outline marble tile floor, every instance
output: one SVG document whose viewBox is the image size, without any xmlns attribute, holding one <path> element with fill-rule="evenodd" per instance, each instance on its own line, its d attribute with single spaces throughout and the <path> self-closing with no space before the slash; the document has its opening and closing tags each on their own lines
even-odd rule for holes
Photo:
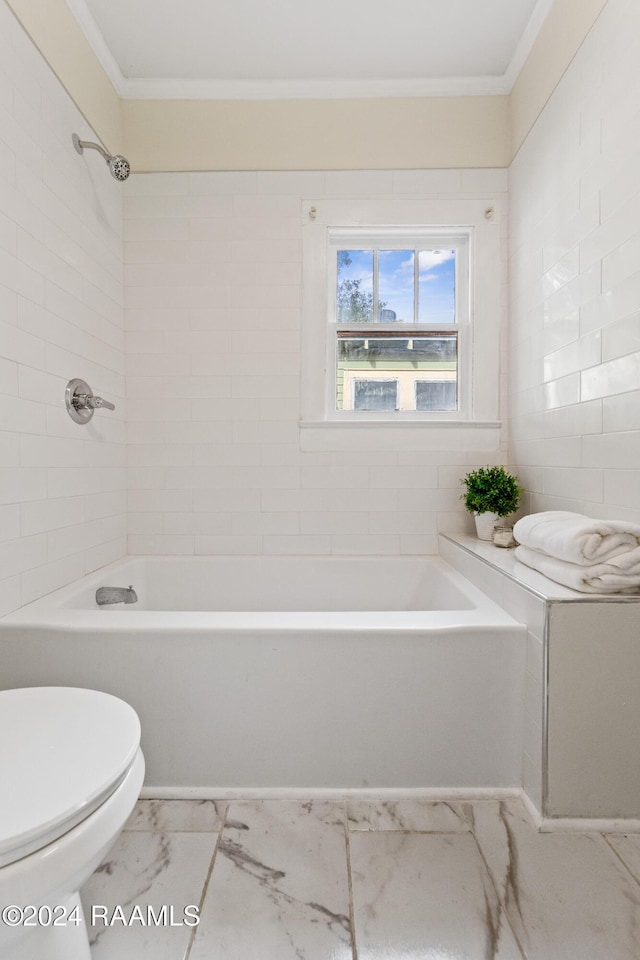
<svg viewBox="0 0 640 960">
<path fill-rule="evenodd" d="M 638 960 L 640 956 L 640 835 L 537 833 L 520 800 L 459 802 L 277 801 L 165 801 L 141 800 L 114 848 L 81 892 L 86 916 L 99 907 L 91 937 L 93 960 L 437 960 Z M 198 907 L 199 925 L 186 925 L 184 907 Z M 161 923 L 154 926 L 150 906 Z"/>
</svg>

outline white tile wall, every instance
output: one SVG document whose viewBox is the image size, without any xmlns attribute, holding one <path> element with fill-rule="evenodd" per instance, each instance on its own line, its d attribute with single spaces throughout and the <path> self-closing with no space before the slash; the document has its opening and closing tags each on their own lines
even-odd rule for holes
<svg viewBox="0 0 640 960">
<path fill-rule="evenodd" d="M 3 611 L 124 552 L 122 518 L 127 487 L 132 552 L 435 552 L 438 529 L 463 530 L 469 523 L 458 499 L 458 479 L 476 460 L 462 452 L 363 454 L 300 453 L 297 431 L 301 276 L 300 205 L 304 196 L 484 196 L 506 211 L 507 172 L 486 170 L 213 173 L 133 175 L 125 186 L 125 230 L 128 421 L 128 479 L 124 471 L 124 359 L 120 187 L 106 175 L 97 155 L 77 158 L 70 146 L 70 132 L 93 135 L 4 5 L 0 6 L 0 495 L 1 538 L 18 559 L 0 593 Z M 633 0 L 610 0 L 516 158 L 510 172 L 510 345 L 502 357 L 510 376 L 511 460 L 527 484 L 532 509 L 565 506 L 604 516 L 640 517 L 640 365 L 640 126 L 640 93 L 632 69 L 640 49 L 640 12 Z M 88 429 L 74 426 L 62 408 L 63 385 L 70 376 L 82 376 L 119 406 L 115 414 L 100 413 Z M 19 548 L 20 537 L 39 537 L 40 550 Z"/>
<path fill-rule="evenodd" d="M 122 187 L 110 178 L 97 153 L 78 157 L 70 143 L 73 131 L 88 140 L 96 138 L 5 4 L 0 2 L 0 542 L 0 616 L 126 553 L 126 516 L 124 436 L 124 352 L 122 253 Z M 71 377 L 85 378 L 96 392 L 117 403 L 116 412 L 98 412 L 89 426 L 74 425 L 64 410 L 64 389 Z"/>
<path fill-rule="evenodd" d="M 526 671 L 524 679 L 522 785 L 529 798 L 538 811 L 542 812 L 543 800 L 543 745 L 545 681 L 544 674 L 544 642 L 546 607 L 545 600 L 505 574 L 501 561 L 508 567 L 511 553 L 490 547 L 494 554 L 487 563 L 462 544 L 441 536 L 439 544 L 441 556 L 516 620 L 527 627 Z"/>
<path fill-rule="evenodd" d="M 465 451 L 301 453 L 298 436 L 301 303 L 301 210 L 303 197 L 340 196 L 481 196 L 505 218 L 504 269 L 506 304 L 506 170 L 433 170 L 429 171 L 270 172 L 133 175 L 125 186 L 125 256 L 127 344 L 129 547 L 131 553 L 399 554 L 436 553 L 438 529 L 465 529 L 469 521 L 460 500 L 460 477 L 479 461 Z M 490 462 L 504 462 L 505 450 L 489 453 Z"/>
<path fill-rule="evenodd" d="M 640 57 L 640 4 L 631 0 L 610 0 L 512 164 L 510 180 L 510 458 L 531 492 L 532 509 L 573 508 L 594 516 L 623 517 L 640 521 L 640 166 L 640 91 L 634 67 Z"/>
</svg>

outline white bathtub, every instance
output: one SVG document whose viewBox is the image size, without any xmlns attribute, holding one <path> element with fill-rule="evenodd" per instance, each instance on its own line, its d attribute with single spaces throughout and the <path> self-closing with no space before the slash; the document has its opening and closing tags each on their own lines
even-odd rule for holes
<svg viewBox="0 0 640 960">
<path fill-rule="evenodd" d="M 145 795 L 217 797 L 295 792 L 480 790 L 517 787 L 521 782 L 525 629 L 439 558 L 226 557 L 180 558 L 127 558 L 0 619 L 0 688 L 45 684 L 83 685 L 116 694 L 132 704 L 140 715 L 147 768 Z M 97 607 L 94 593 L 99 586 L 130 586 L 138 593 L 138 604 Z"/>
</svg>

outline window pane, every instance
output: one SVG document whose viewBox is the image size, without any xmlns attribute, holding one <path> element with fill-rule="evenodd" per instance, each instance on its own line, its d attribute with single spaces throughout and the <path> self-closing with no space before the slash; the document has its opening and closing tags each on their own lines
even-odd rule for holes
<svg viewBox="0 0 640 960">
<path fill-rule="evenodd" d="M 337 316 L 338 322 L 346 323 L 373 322 L 373 250 L 337 250 Z"/>
<path fill-rule="evenodd" d="M 418 290 L 418 322 L 429 323 L 455 323 L 455 284 L 456 250 L 423 249 L 419 251 Z"/>
<path fill-rule="evenodd" d="M 336 367 L 336 410 L 362 409 L 435 410 L 455 410 L 457 385 L 457 333 L 434 332 L 410 338 L 393 331 L 358 336 L 352 332 L 342 331 L 337 334 Z M 426 404 L 428 389 L 418 387 L 418 381 L 437 381 L 436 388 L 441 389 L 440 381 L 447 381 L 442 398 L 439 394 L 433 402 L 435 406 L 417 406 L 419 396 L 421 403 Z M 373 396 L 373 387 L 356 387 L 357 383 L 371 384 L 373 380 L 378 382 L 379 390 L 376 405 L 363 405 L 365 396 Z M 390 381 L 397 382 L 397 395 L 392 406 L 383 406 L 382 396 L 389 398 L 392 388 L 381 385 Z"/>
<path fill-rule="evenodd" d="M 457 410 L 457 384 L 455 380 L 440 380 L 438 381 L 416 381 L 416 410 L 438 411 Z"/>
<path fill-rule="evenodd" d="M 414 262 L 415 254 L 413 250 L 379 250 L 378 254 L 379 294 L 379 318 L 381 322 L 405 322 L 412 323 L 414 319 L 414 288 L 415 284 L 414 269 Z"/>
<path fill-rule="evenodd" d="M 397 410 L 398 382 L 394 380 L 373 379 L 369 380 L 355 379 L 353 383 L 353 409 L 368 410 Z"/>
</svg>

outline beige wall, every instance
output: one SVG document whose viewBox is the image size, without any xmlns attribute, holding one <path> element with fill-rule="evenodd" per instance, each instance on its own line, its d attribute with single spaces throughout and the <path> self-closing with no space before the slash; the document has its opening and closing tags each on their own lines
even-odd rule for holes
<svg viewBox="0 0 640 960">
<path fill-rule="evenodd" d="M 6 0 L 108 149 L 127 154 L 135 171 L 322 169 L 386 169 L 488 167 L 507 166 L 548 99 L 607 0 L 556 0 L 510 97 L 441 97 L 347 100 L 216 101 L 196 100 L 121 100 L 63 0 Z"/>
<path fill-rule="evenodd" d="M 441 98 L 332 100 L 240 101 L 123 101 L 126 149 L 134 170 L 140 172 L 194 170 L 356 169 L 494 167 L 507 165 L 509 158 L 508 97 L 447 97 Z"/>
<path fill-rule="evenodd" d="M 6 0 L 7 4 L 13 11 L 81 112 L 109 150 L 114 153 L 124 152 L 122 129 L 121 101 L 113 86 L 89 45 L 64 0 Z"/>
</svg>

